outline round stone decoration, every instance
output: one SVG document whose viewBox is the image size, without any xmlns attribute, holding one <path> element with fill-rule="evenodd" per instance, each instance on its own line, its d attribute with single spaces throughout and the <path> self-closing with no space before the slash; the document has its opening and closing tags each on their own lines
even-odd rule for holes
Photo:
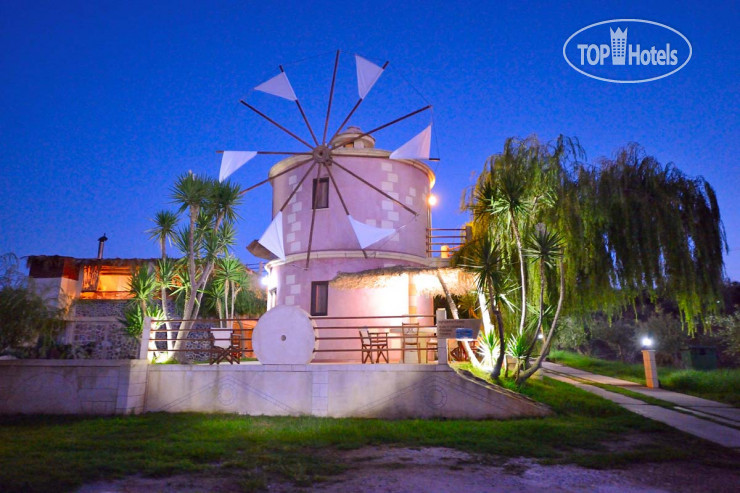
<svg viewBox="0 0 740 493">
<path fill-rule="evenodd" d="M 252 342 L 254 352 L 261 364 L 307 364 L 313 359 L 313 352 L 316 345 L 315 323 L 311 320 L 307 312 L 295 306 L 279 305 L 266 312 L 259 320 L 252 334 Z"/>
</svg>

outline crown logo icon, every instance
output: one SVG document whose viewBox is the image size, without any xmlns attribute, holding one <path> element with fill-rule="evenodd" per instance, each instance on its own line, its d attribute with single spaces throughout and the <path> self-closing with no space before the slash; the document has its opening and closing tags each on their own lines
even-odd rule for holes
<svg viewBox="0 0 740 493">
<path fill-rule="evenodd" d="M 612 65 L 624 65 L 625 63 L 627 33 L 627 27 L 623 31 L 619 28 L 615 31 L 610 28 L 611 46 Z"/>
</svg>

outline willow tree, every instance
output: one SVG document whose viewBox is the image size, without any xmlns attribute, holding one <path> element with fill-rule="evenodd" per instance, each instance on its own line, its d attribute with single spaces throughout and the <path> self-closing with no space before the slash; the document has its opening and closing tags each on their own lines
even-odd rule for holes
<svg viewBox="0 0 740 493">
<path fill-rule="evenodd" d="M 689 332 L 693 332 L 706 315 L 716 310 L 722 282 L 724 233 L 714 191 L 704 179 L 688 177 L 672 165 L 661 165 L 634 143 L 620 150 L 612 160 L 602 159 L 596 167 L 583 163 L 584 153 L 576 141 L 561 136 L 554 142 L 542 143 L 535 137 L 506 140 L 502 152 L 489 158 L 475 185 L 465 194 L 463 204 L 473 218 L 473 237 L 456 255 L 455 262 L 477 274 L 490 306 L 495 307 L 495 296 L 484 283 L 486 259 L 479 255 L 480 245 L 493 239 L 500 254 L 501 279 L 518 286 L 511 294 L 514 308 L 502 312 L 504 329 L 509 333 L 528 342 L 519 346 L 529 348 L 523 359 L 525 365 L 539 337 L 543 341 L 542 351 L 535 364 L 519 375 L 518 382 L 523 382 L 538 368 L 548 351 L 560 314 L 567 313 L 584 315 L 598 311 L 613 313 L 634 303 L 643 296 L 674 299 Z M 504 340 L 500 340 L 500 352 L 504 351 Z"/>
</svg>

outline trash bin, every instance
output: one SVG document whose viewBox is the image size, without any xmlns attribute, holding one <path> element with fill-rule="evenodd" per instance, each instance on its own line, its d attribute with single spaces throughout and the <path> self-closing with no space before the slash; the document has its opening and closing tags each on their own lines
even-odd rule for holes
<svg viewBox="0 0 740 493">
<path fill-rule="evenodd" d="M 690 346 L 689 348 L 682 350 L 681 355 L 682 361 L 688 369 L 705 370 L 712 370 L 717 369 L 717 349 L 713 346 Z"/>
</svg>

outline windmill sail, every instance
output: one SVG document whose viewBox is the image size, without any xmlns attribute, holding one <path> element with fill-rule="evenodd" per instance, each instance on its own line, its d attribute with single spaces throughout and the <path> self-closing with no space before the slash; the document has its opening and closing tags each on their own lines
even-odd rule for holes
<svg viewBox="0 0 740 493">
<path fill-rule="evenodd" d="M 373 63 L 358 55 L 355 55 L 358 87 L 358 91 L 360 99 L 364 99 L 374 85 L 382 74 L 383 68 Z"/>
<path fill-rule="evenodd" d="M 256 90 L 280 97 L 289 100 L 296 101 L 297 97 L 294 92 L 285 72 L 281 72 L 281 73 L 265 82 L 255 87 Z"/>
<path fill-rule="evenodd" d="M 222 157 L 221 166 L 219 176 L 219 182 L 222 182 L 247 162 L 255 157 L 257 153 L 254 151 L 224 151 Z"/>
<path fill-rule="evenodd" d="M 347 215 L 348 218 L 359 243 L 363 250 L 368 246 L 373 244 L 389 236 L 395 232 L 395 229 L 379 228 L 365 224 L 356 220 L 351 215 Z"/>
<path fill-rule="evenodd" d="M 430 155 L 431 133 L 432 126 L 430 124 L 427 128 L 410 140 L 390 154 L 390 159 L 429 159 Z"/>
<path fill-rule="evenodd" d="M 279 258 L 285 261 L 285 256 L 283 238 L 283 229 L 282 212 L 278 212 L 271 223 L 258 242 Z"/>
</svg>

